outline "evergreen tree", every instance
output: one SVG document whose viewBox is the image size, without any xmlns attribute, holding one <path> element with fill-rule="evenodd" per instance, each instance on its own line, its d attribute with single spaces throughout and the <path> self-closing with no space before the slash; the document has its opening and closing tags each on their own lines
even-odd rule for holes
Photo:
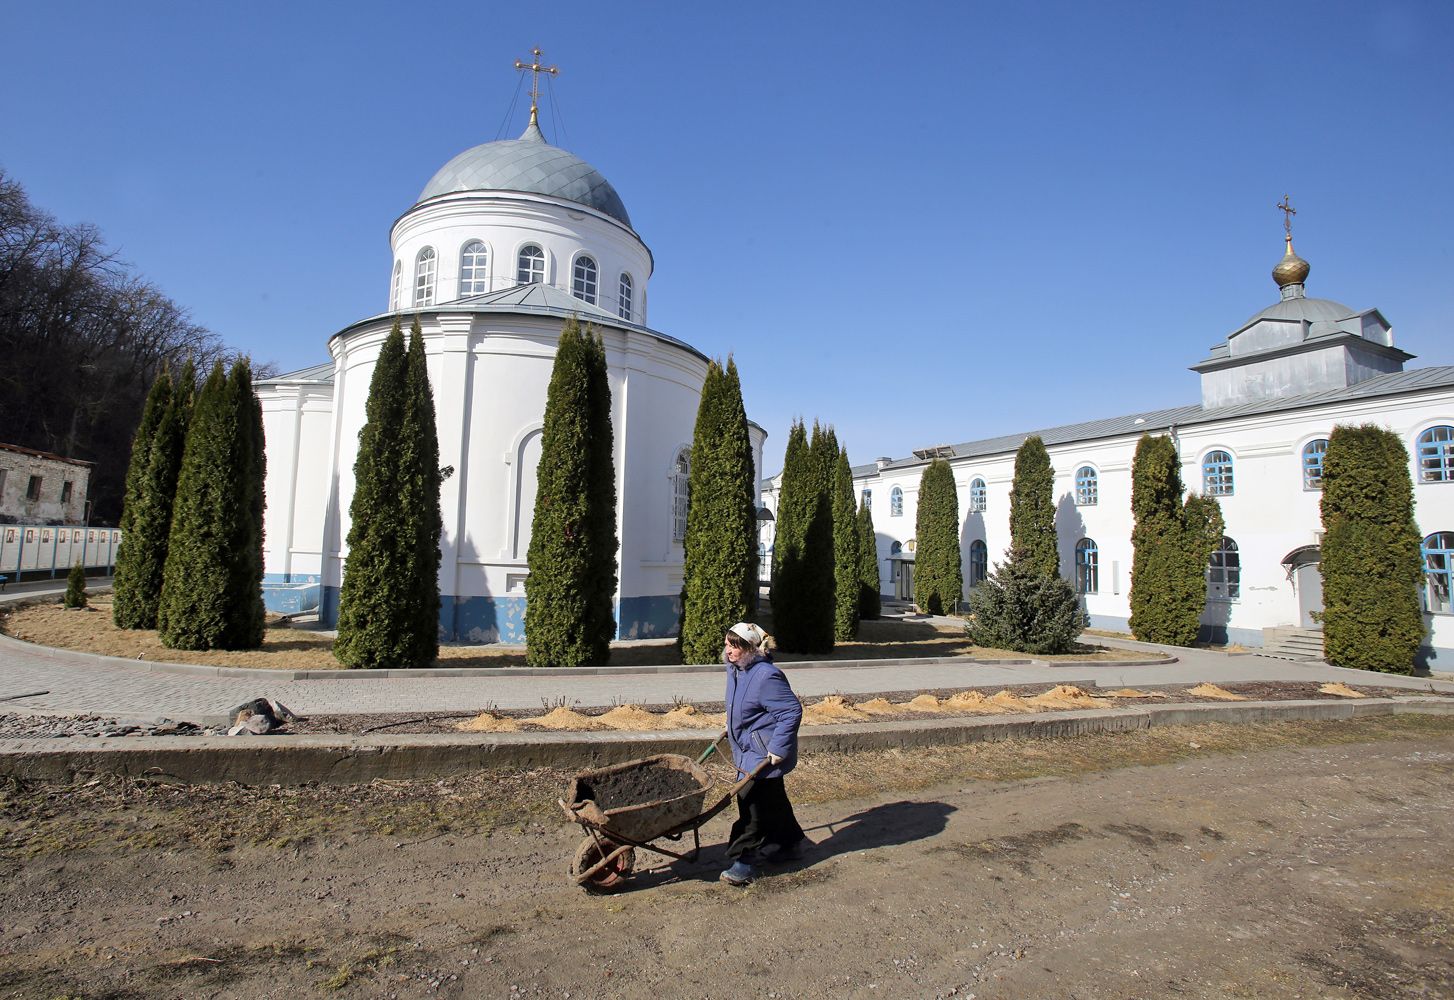
<svg viewBox="0 0 1454 1000">
<path fill-rule="evenodd" d="M 67 586 L 63 599 L 64 607 L 70 609 L 78 609 L 86 607 L 88 602 L 86 590 L 86 573 L 80 562 L 76 562 L 68 573 Z"/>
<path fill-rule="evenodd" d="M 229 400 L 239 432 L 239 450 L 236 456 L 235 482 L 242 488 L 245 504 L 235 543 L 232 590 L 239 598 L 234 611 L 234 641 L 238 648 L 254 648 L 262 645 L 266 624 L 266 611 L 262 596 L 266 461 L 261 406 L 253 387 L 250 364 L 245 358 L 233 364 L 228 381 Z"/>
<path fill-rule="evenodd" d="M 802 625 L 804 618 L 805 537 L 817 510 L 817 489 L 811 472 L 807 432 L 801 420 L 793 420 L 787 439 L 775 525 L 770 596 L 774 629 L 779 647 L 790 652 L 802 648 Z"/>
<path fill-rule="evenodd" d="M 616 581 L 615 485 L 609 387 L 604 350 L 599 338 L 581 332 L 573 316 L 562 331 L 548 390 L 537 480 L 537 494 L 529 550 L 525 622 L 528 663 L 533 666 L 575 666 L 606 663 L 615 626 L 612 612 Z"/>
<path fill-rule="evenodd" d="M 443 481 L 440 463 L 435 407 L 427 367 L 427 358 L 418 317 L 412 322 L 406 359 L 405 400 L 403 427 L 399 500 L 413 545 L 413 557 L 407 570 L 416 587 L 416 596 L 407 613 L 412 626 L 413 644 L 409 661 L 425 665 L 438 657 L 440 625 L 439 573 L 441 560 L 440 543 L 443 527 L 440 495 Z"/>
<path fill-rule="evenodd" d="M 178 481 L 158 615 L 159 636 L 165 646 L 182 649 L 253 649 L 260 641 L 256 602 L 260 601 L 259 556 L 251 552 L 260 542 L 253 515 L 261 485 L 253 480 L 262 470 L 251 449 L 250 409 L 255 403 L 245 362 L 233 370 L 237 377 L 229 381 L 220 364 L 215 365 L 193 406 Z"/>
<path fill-rule="evenodd" d="M 870 507 L 863 502 L 858 513 L 859 547 L 859 619 L 877 619 L 881 613 L 881 587 L 876 536 Z"/>
<path fill-rule="evenodd" d="M 748 617 L 752 591 L 755 587 L 756 519 L 752 450 L 735 364 L 729 359 L 727 370 L 714 360 L 710 362 L 702 390 L 693 436 L 688 493 L 690 498 L 684 547 L 683 613 L 679 640 L 684 663 L 713 663 L 719 660 L 726 628 Z"/>
<path fill-rule="evenodd" d="M 114 575 L 113 619 L 119 628 L 155 628 L 155 601 L 159 586 L 148 601 L 147 582 L 153 574 L 160 584 L 160 565 L 164 563 L 164 550 L 158 560 L 153 538 L 141 528 L 146 522 L 141 513 L 147 493 L 147 476 L 156 434 L 171 403 L 172 385 L 169 371 L 164 368 L 154 381 L 146 400 L 141 421 L 133 439 L 120 521 L 121 541 L 117 554 Z M 157 564 L 157 572 L 151 574 L 147 571 L 152 563 Z"/>
<path fill-rule="evenodd" d="M 834 639 L 842 643 L 856 638 L 858 631 L 860 603 L 860 587 L 859 528 L 853 501 L 852 474 L 846 451 L 840 448 L 835 462 L 831 504 L 833 528 L 835 599 L 834 622 Z"/>
<path fill-rule="evenodd" d="M 1045 574 L 1040 559 L 1024 548 L 1014 547 L 1007 554 L 1006 562 L 996 565 L 985 581 L 971 591 L 969 599 L 970 615 L 967 632 L 976 645 L 1045 655 L 1069 651 L 1086 624 L 1079 598 L 1071 584 L 1058 574 Z"/>
<path fill-rule="evenodd" d="M 1042 439 L 1036 434 L 1025 439 L 1016 454 L 1013 483 L 1010 495 L 1010 519 L 1011 549 L 1022 549 L 1029 569 L 1045 575 L 1060 575 L 1060 566 L 1055 522 L 1054 471 Z"/>
<path fill-rule="evenodd" d="M 1323 462 L 1321 513 L 1325 532 L 1321 544 L 1324 608 L 1322 612 L 1326 660 L 1338 666 L 1411 674 L 1424 633 L 1419 594 L 1423 573 L 1419 532 L 1413 517 L 1413 495 L 1408 454 L 1397 434 L 1374 425 L 1334 426 Z"/>
<path fill-rule="evenodd" d="M 943 459 L 934 459 L 921 476 L 918 498 L 914 578 L 915 602 L 921 611 L 934 615 L 951 614 L 964 593 L 960 548 L 957 490 L 949 463 Z"/>
</svg>

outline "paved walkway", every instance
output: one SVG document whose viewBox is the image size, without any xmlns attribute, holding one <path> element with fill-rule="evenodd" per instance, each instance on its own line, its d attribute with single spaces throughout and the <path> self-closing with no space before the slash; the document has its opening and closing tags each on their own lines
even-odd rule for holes
<svg viewBox="0 0 1454 1000">
<path fill-rule="evenodd" d="M 369 676 L 295 680 L 249 674 L 228 676 L 157 672 L 140 663 L 33 646 L 0 635 L 0 710 L 49 714 L 92 713 L 113 717 L 150 720 L 160 716 L 201 722 L 222 718 L 232 706 L 256 697 L 274 697 L 302 714 L 446 711 L 477 711 L 487 708 L 530 708 L 559 702 L 600 707 L 614 702 L 669 703 L 676 697 L 696 702 L 721 700 L 723 683 L 718 672 L 649 672 L 626 669 L 583 676 L 498 675 L 483 670 L 470 677 L 397 677 Z M 1209 682 L 1341 680 L 1350 683 L 1454 692 L 1452 682 L 1348 670 L 1329 666 L 1097 638 L 1098 644 L 1160 650 L 1180 658 L 1178 663 L 1129 666 L 1098 665 L 1094 662 L 1012 665 L 977 664 L 963 659 L 922 663 L 786 664 L 784 668 L 800 696 L 1063 682 L 1108 687 Z"/>
</svg>

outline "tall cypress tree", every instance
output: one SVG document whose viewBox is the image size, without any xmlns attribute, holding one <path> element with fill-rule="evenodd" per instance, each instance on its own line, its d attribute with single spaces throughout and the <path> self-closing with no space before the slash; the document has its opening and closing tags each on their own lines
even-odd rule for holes
<svg viewBox="0 0 1454 1000">
<path fill-rule="evenodd" d="M 1423 575 L 1419 532 L 1413 517 L 1413 495 L 1407 451 L 1396 433 L 1373 425 L 1334 427 L 1324 456 L 1321 513 L 1325 532 L 1321 545 L 1324 608 L 1322 614 L 1326 659 L 1334 665 L 1398 673 L 1411 673 L 1424 633 L 1419 591 Z"/>
<path fill-rule="evenodd" d="M 122 538 L 117 554 L 114 576 L 113 620 L 118 627 L 128 629 L 155 628 L 156 601 L 160 588 L 161 568 L 165 561 L 165 534 L 169 524 L 159 534 L 148 530 L 152 525 L 144 513 L 149 493 L 148 473 L 156 435 L 171 404 L 173 392 L 170 372 L 164 368 L 154 381 L 144 406 L 142 418 L 134 437 L 126 481 L 120 525 Z"/>
<path fill-rule="evenodd" d="M 804 538 L 805 568 L 805 606 L 803 652 L 831 653 L 835 643 L 835 570 L 833 497 L 836 463 L 840 450 L 832 427 L 823 427 L 815 420 L 809 443 L 809 463 L 815 494 L 813 514 Z"/>
<path fill-rule="evenodd" d="M 714 663 L 720 658 L 723 633 L 734 623 L 748 617 L 755 572 L 756 513 L 751 444 L 735 366 L 730 360 L 726 370 L 715 360 L 709 362 L 694 429 L 689 480 L 689 504 L 684 547 L 684 598 L 680 641 L 684 663 Z"/>
<path fill-rule="evenodd" d="M 916 542 L 914 577 L 916 606 L 926 613 L 940 615 L 952 612 L 963 591 L 963 580 L 960 553 L 957 490 L 949 462 L 935 458 L 923 472 L 919 489 L 916 522 Z"/>
<path fill-rule="evenodd" d="M 770 597 L 774 627 L 779 647 L 791 651 L 802 648 L 801 632 L 804 619 L 805 537 L 817 507 L 817 487 L 811 470 L 807 432 L 801 420 L 794 420 L 787 439 L 775 525 Z"/>
<path fill-rule="evenodd" d="M 834 477 L 831 500 L 833 527 L 835 596 L 834 637 L 837 642 L 849 641 L 856 638 L 858 632 L 860 603 L 860 589 L 859 528 L 853 501 L 852 472 L 845 449 L 839 449 L 834 466 Z"/>
<path fill-rule="evenodd" d="M 413 549 L 407 571 L 415 586 L 415 597 L 406 614 L 412 631 L 410 662 L 424 665 L 437 658 L 440 627 L 439 571 L 441 562 L 440 541 L 443 527 L 440 494 L 443 479 L 440 465 L 435 407 L 427 369 L 427 359 L 420 325 L 416 316 L 411 327 L 405 367 L 405 399 L 398 499 L 408 526 Z"/>
<path fill-rule="evenodd" d="M 859 548 L 859 619 L 877 619 L 881 613 L 881 585 L 877 552 L 877 543 L 871 508 L 865 503 L 861 503 L 858 512 Z"/>
<path fill-rule="evenodd" d="M 1010 520 L 1011 548 L 1023 550 L 1028 571 L 1050 576 L 1059 575 L 1060 567 L 1055 523 L 1054 472 L 1044 443 L 1038 435 L 1031 435 L 1025 439 L 1016 454 L 1013 483 L 1010 495 Z"/>
<path fill-rule="evenodd" d="M 562 331 L 547 395 L 531 541 L 527 556 L 529 568 L 525 622 L 528 663 L 533 666 L 577 666 L 607 662 L 614 628 L 613 603 L 616 579 L 615 487 L 609 387 L 604 349 L 599 339 L 581 332 L 573 316 Z"/>
<path fill-rule="evenodd" d="M 242 491 L 245 504 L 234 538 L 233 579 L 231 587 L 237 598 L 231 630 L 236 648 L 254 648 L 262 644 L 266 625 L 266 611 L 262 597 L 264 512 L 265 508 L 264 484 L 266 464 L 261 406 L 253 387 L 249 360 L 241 359 L 232 366 L 228 381 L 228 397 L 239 432 L 239 446 L 234 458 L 236 468 L 234 480 Z"/>
<path fill-rule="evenodd" d="M 366 405 L 366 421 L 360 432 L 354 467 L 354 486 L 334 653 L 339 662 L 351 667 L 384 668 L 417 666 L 413 622 L 406 620 L 418 597 L 415 580 L 405 571 L 414 553 L 415 538 L 401 503 L 398 479 L 405 446 L 405 414 L 408 394 L 407 362 L 401 326 L 396 320 L 375 362 Z"/>
</svg>

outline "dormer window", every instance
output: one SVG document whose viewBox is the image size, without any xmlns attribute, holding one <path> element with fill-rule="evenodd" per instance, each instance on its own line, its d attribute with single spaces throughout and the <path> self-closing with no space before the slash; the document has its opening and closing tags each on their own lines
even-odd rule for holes
<svg viewBox="0 0 1454 1000">
<path fill-rule="evenodd" d="M 433 248 L 426 246 L 419 254 L 416 260 L 415 289 L 415 307 L 428 306 L 434 303 L 436 267 L 436 254 Z"/>
<path fill-rule="evenodd" d="M 522 247 L 517 257 L 517 284 L 545 283 L 545 253 L 540 247 L 532 244 Z"/>
<path fill-rule="evenodd" d="M 582 255 L 576 258 L 573 270 L 573 280 L 572 291 L 575 296 L 590 304 L 595 305 L 597 301 L 597 265 L 593 258 L 587 255 Z"/>
</svg>

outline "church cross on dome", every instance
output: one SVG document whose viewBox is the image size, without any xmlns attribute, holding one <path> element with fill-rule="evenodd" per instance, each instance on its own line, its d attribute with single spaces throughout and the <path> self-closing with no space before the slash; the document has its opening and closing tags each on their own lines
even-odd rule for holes
<svg viewBox="0 0 1454 1000">
<path fill-rule="evenodd" d="M 1285 226 L 1286 238 L 1290 244 L 1291 238 L 1291 217 L 1296 214 L 1296 210 L 1291 206 L 1289 195 L 1285 194 L 1283 200 L 1276 207 L 1285 213 Z"/>
<path fill-rule="evenodd" d="M 533 61 L 528 64 L 517 59 L 514 64 L 517 70 L 529 70 L 532 74 L 530 125 L 538 125 L 538 118 L 539 74 L 544 73 L 551 75 L 558 75 L 559 71 L 558 67 L 553 65 L 548 67 L 541 64 L 542 49 L 535 47 L 532 51 Z"/>
</svg>

